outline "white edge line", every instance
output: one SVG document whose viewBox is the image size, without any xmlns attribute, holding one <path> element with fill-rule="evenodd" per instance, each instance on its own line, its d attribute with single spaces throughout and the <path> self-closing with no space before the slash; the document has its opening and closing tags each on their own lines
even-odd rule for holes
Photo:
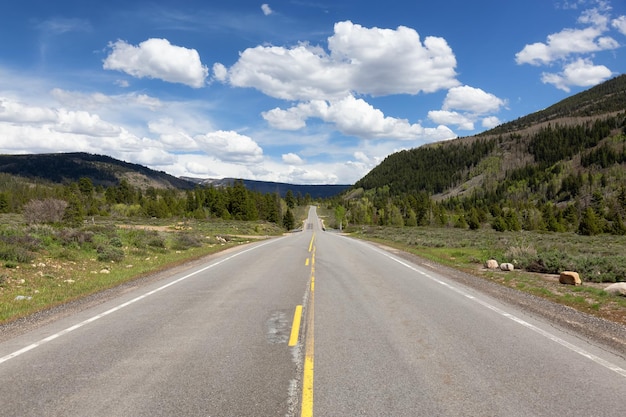
<svg viewBox="0 0 626 417">
<path fill-rule="evenodd" d="M 574 352 L 626 378 L 626 370 L 589 352 L 546 331 L 512 314 L 508 313 L 489 303 L 479 299 L 467 293 L 461 289 L 438 279 L 427 273 L 383 251 L 381 251 L 367 244 L 373 250 L 400 264 L 405 267 L 426 277 L 431 280 L 440 284 L 493 311 L 498 314 L 517 323 Z"/>
<path fill-rule="evenodd" d="M 191 277 L 217 266 L 245 253 L 246 253 L 275 242 L 281 238 L 268 241 L 248 249 L 243 250 L 195 271 L 155 289 L 148 292 L 99 314 L 58 332 L 18 350 L 11 353 L 0 358 L 0 364 L 21 355 L 42 345 L 78 329 L 99 319 L 109 315 L 121 309 L 137 302 Z"/>
</svg>

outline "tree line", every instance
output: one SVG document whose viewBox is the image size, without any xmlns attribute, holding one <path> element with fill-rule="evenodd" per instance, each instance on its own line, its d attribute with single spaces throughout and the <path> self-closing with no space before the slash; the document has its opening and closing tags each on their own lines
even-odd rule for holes
<svg viewBox="0 0 626 417">
<path fill-rule="evenodd" d="M 90 178 L 82 177 L 77 181 L 64 184 L 56 184 L 40 181 L 28 181 L 16 176 L 0 173 L 0 213 L 22 213 L 29 222 L 65 223 L 75 225 L 82 223 L 87 217 L 96 216 L 137 216 L 153 218 L 189 217 L 199 219 L 214 219 L 256 221 L 260 220 L 275 223 L 288 229 L 294 228 L 295 220 L 292 211 L 296 205 L 311 203 L 310 196 L 295 195 L 289 190 L 284 200 L 276 193 L 262 193 L 248 190 L 241 181 L 236 181 L 229 187 L 198 186 L 192 190 L 184 190 L 149 187 L 143 189 L 132 185 L 125 179 L 120 180 L 118 184 L 106 187 L 101 185 L 95 186 Z"/>
</svg>

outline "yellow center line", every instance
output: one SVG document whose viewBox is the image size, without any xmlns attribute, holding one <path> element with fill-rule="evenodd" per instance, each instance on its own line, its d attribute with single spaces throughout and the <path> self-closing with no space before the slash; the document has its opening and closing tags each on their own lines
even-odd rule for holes
<svg viewBox="0 0 626 417">
<path fill-rule="evenodd" d="M 306 325 L 304 366 L 303 367 L 302 398 L 301 417 L 313 417 L 313 396 L 314 374 L 314 284 L 315 280 L 314 273 L 314 266 L 311 266 L 311 273 L 310 296 L 307 309 L 307 321 Z M 312 261 L 314 264 L 315 247 L 313 247 Z"/>
<path fill-rule="evenodd" d="M 315 232 L 313 232 L 309 245 L 308 251 L 311 252 L 311 250 L 312 250 L 315 237 Z"/>
<path fill-rule="evenodd" d="M 298 341 L 300 325 L 301 321 L 302 311 L 302 305 L 297 305 L 294 314 L 292 328 L 288 344 L 289 347 L 292 347 L 296 345 Z"/>
</svg>

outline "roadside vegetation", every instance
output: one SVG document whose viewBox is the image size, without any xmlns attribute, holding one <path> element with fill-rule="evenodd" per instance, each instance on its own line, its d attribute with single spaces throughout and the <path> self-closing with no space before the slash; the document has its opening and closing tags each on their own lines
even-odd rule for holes
<svg viewBox="0 0 626 417">
<path fill-rule="evenodd" d="M 193 190 L 161 189 L 133 186 L 125 179 L 110 187 L 94 186 L 89 178 L 83 177 L 79 181 L 58 184 L 0 173 L 0 323 L 5 322 L 113 287 L 142 276 L 252 240 L 281 234 L 298 227 L 295 212 L 302 215 L 298 205 L 305 206 L 311 197 L 289 194 L 283 198 L 276 194 L 263 194 L 247 190 L 240 181 L 229 187 L 198 187 Z"/>
<path fill-rule="evenodd" d="M 21 216 L 4 214 L 0 216 L 0 309 L 0 323 L 6 322 L 116 286 L 145 275 L 195 259 L 244 243 L 284 233 L 284 229 L 272 223 L 260 221 L 239 221 L 231 220 L 199 221 L 194 219 L 180 220 L 115 219 L 99 218 L 77 227 L 62 225 L 39 224 L 25 225 Z"/>
<path fill-rule="evenodd" d="M 585 236 L 573 233 L 535 232 L 499 232 L 488 228 L 477 230 L 433 227 L 405 228 L 379 226 L 373 227 L 352 227 L 347 230 L 352 236 L 377 242 L 503 285 L 539 296 L 612 321 L 626 324 L 626 298 L 609 294 L 603 290 L 610 282 L 622 281 L 626 278 L 625 236 Z M 584 281 L 582 287 L 559 284 L 558 274 L 564 270 L 578 271 Z M 507 262 L 515 265 L 515 271 L 488 270 L 484 266 L 488 259 L 495 259 L 501 263 Z"/>
</svg>

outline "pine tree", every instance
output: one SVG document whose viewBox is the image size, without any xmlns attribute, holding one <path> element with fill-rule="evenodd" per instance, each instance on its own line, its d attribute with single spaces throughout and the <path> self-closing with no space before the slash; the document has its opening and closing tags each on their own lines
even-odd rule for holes
<svg viewBox="0 0 626 417">
<path fill-rule="evenodd" d="M 586 235 L 590 236 L 599 234 L 602 230 L 600 223 L 597 216 L 595 212 L 592 208 L 588 207 L 583 213 L 579 226 L 578 233 L 582 235 Z"/>
<path fill-rule="evenodd" d="M 288 230 L 290 230 L 294 229 L 295 223 L 295 219 L 293 214 L 291 210 L 289 209 L 288 208 L 283 218 L 283 227 Z"/>
</svg>

